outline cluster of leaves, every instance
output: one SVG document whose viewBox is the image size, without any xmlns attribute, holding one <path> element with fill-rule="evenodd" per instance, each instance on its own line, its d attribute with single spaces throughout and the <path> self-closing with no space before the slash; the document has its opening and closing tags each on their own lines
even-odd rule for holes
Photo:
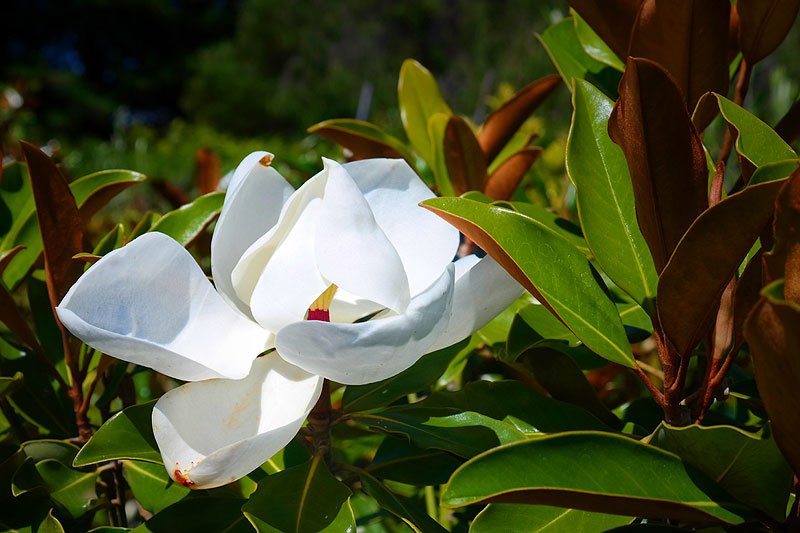
<svg viewBox="0 0 800 533">
<path fill-rule="evenodd" d="M 798 287 L 799 159 L 791 144 L 800 131 L 796 104 L 774 130 L 742 107 L 752 67 L 776 48 L 798 15 L 798 1 L 708 0 L 572 0 L 573 14 L 539 36 L 559 73 L 528 85 L 478 127 L 450 111 L 429 71 L 411 59 L 402 66 L 398 93 L 400 112 L 410 145 L 366 122 L 333 119 L 310 128 L 347 148 L 354 157 L 403 157 L 444 196 L 423 202 L 504 266 L 530 292 L 468 340 L 426 356 L 409 369 L 380 383 L 333 388 L 332 456 L 310 455 L 303 435 L 247 477 L 223 488 L 193 492 L 168 478 L 149 423 L 154 398 L 173 384 L 149 371 L 118 362 L 77 342 L 54 319 L 52 308 L 89 263 L 147 231 L 162 231 L 205 258 L 208 225 L 219 212 L 223 194 L 211 192 L 164 216 L 148 212 L 131 232 L 121 225 L 93 239 L 86 228 L 90 217 L 115 195 L 144 177 L 132 171 L 106 171 L 68 182 L 43 152 L 23 143 L 24 161 L 5 166 L 0 182 L 0 367 L 2 527 L 12 531 L 125 531 L 131 517 L 139 531 L 185 530 L 238 531 L 443 531 L 683 531 L 715 526 L 745 530 L 790 530 L 800 525 L 794 480 L 800 472 L 800 407 L 795 392 L 800 384 L 800 291 Z M 511 196 L 541 151 L 519 127 L 564 80 L 574 104 L 565 165 L 577 195 L 579 225 Z M 705 145 L 702 133 L 712 120 L 724 121 L 728 131 L 721 147 Z M 739 168 L 726 162 L 735 148 Z"/>
</svg>

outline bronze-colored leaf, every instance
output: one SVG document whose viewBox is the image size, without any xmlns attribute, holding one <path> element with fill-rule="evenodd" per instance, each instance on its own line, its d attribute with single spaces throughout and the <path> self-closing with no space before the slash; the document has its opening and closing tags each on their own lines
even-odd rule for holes
<svg viewBox="0 0 800 533">
<path fill-rule="evenodd" d="M 707 206 L 707 192 L 708 170 L 702 143 L 693 125 L 680 91 L 668 74 L 658 64 L 645 59 L 629 58 L 626 70 L 620 83 L 620 96 L 610 116 L 608 125 L 610 138 L 620 146 L 625 154 L 633 184 L 637 218 L 643 235 L 651 251 L 657 272 L 661 272 L 681 238 L 695 219 Z"/>
<path fill-rule="evenodd" d="M 736 7 L 739 18 L 739 30 L 738 35 L 740 48 L 749 65 L 753 65 L 774 51 L 784 39 L 790 30 L 800 10 L 800 0 L 737 0 Z"/>
<path fill-rule="evenodd" d="M 663 330 L 681 354 L 688 354 L 707 331 L 723 291 L 757 238 L 772 216 L 775 196 L 787 178 L 779 180 L 752 185 L 709 208 L 695 221 L 679 244 L 659 278 L 657 297 L 658 312 Z"/>
<path fill-rule="evenodd" d="M 787 144 L 791 144 L 800 134 L 800 99 L 798 99 L 781 119 L 775 127 L 774 129 Z"/>
<path fill-rule="evenodd" d="M 509 200 L 515 189 L 530 168 L 542 152 L 542 148 L 536 147 L 531 148 L 525 148 L 517 152 L 503 162 L 487 179 L 484 193 L 491 198 L 495 200 Z"/>
<path fill-rule="evenodd" d="M 726 95 L 729 83 L 728 76 L 727 47 L 730 5 L 729 0 L 644 0 L 633 27 L 629 51 L 630 56 L 647 58 L 661 65 L 672 77 L 683 94 L 688 109 L 693 111 L 702 94 L 711 91 Z"/>
<path fill-rule="evenodd" d="M 20 339 L 24 343 L 32 349 L 40 351 L 41 349 L 34 335 L 26 322 L 20 313 L 16 303 L 11 295 L 2 283 L 0 283 L 0 321 Z M 0 277 L 16 254 L 22 250 L 25 246 L 18 246 L 13 249 L 0 254 Z"/>
<path fill-rule="evenodd" d="M 56 307 L 70 287 L 84 271 L 81 263 L 73 260 L 73 256 L 82 252 L 83 227 L 82 220 L 73 196 L 66 179 L 50 158 L 35 146 L 21 141 L 21 147 L 28 166 L 42 239 L 45 269 L 49 295 L 52 306 Z"/>
<path fill-rule="evenodd" d="M 413 167 L 413 158 L 408 150 L 401 141 L 390 135 L 371 123 L 353 119 L 332 119 L 317 124 L 309 128 L 307 132 L 321 135 L 351 151 L 355 160 L 371 158 L 405 158 Z"/>
<path fill-rule="evenodd" d="M 738 346 L 742 345 L 744 333 L 744 323 L 746 318 L 758 301 L 760 297 L 760 291 L 762 287 L 762 252 L 760 249 L 750 260 L 737 281 L 736 287 L 734 293 L 733 327 L 734 333 L 734 345 Z"/>
<path fill-rule="evenodd" d="M 784 278 L 784 299 L 800 304 L 800 170 L 796 170 L 779 191 L 775 204 L 775 216 L 773 226 L 773 232 L 775 240 L 773 249 L 763 255 L 764 275 L 766 283 L 779 279 Z"/>
<path fill-rule="evenodd" d="M 17 253 L 25 249 L 25 246 L 19 245 L 12 249 L 4 252 L 0 253 L 0 277 L 2 275 L 8 265 Z"/>
<path fill-rule="evenodd" d="M 760 395 L 770 419 L 776 442 L 796 474 L 800 476 L 800 396 L 797 392 L 800 387 L 800 306 L 789 302 L 773 300 L 768 296 L 762 296 L 748 317 L 745 323 L 745 336 L 750 346 L 755 372 L 755 376 Z"/>
<path fill-rule="evenodd" d="M 206 147 L 202 147 L 195 153 L 196 165 L 195 184 L 200 194 L 203 195 L 216 191 L 222 176 L 220 161 L 219 156 L 212 150 Z"/>
<path fill-rule="evenodd" d="M 456 116 L 451 116 L 447 123 L 443 140 L 444 150 L 444 157 L 448 175 L 456 195 L 460 195 L 471 190 L 482 191 L 486 182 L 487 160 L 471 128 L 464 119 Z"/>
<path fill-rule="evenodd" d="M 513 98 L 492 113 L 487 119 L 478 137 L 478 141 L 485 155 L 488 162 L 492 162 L 503 147 L 531 114 L 560 82 L 561 78 L 557 75 L 549 75 L 530 84 L 516 93 Z"/>
<path fill-rule="evenodd" d="M 568 0 L 568 4 L 576 11 L 609 46 L 619 58 L 625 61 L 628 55 L 628 48 L 632 29 L 639 9 L 644 0 Z"/>
</svg>

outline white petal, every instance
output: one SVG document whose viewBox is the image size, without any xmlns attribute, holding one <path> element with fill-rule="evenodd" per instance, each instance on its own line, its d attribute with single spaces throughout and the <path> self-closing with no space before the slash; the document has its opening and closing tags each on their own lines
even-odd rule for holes
<svg viewBox="0 0 800 533">
<path fill-rule="evenodd" d="M 400 313 L 404 312 L 410 300 L 408 281 L 400 257 L 387 237 L 377 224 L 370 207 L 346 170 L 340 164 L 324 158 L 327 179 L 316 231 L 316 262 L 322 276 L 345 291 L 374 302 Z"/>
<path fill-rule="evenodd" d="M 515 280 L 493 259 L 488 255 L 479 260 L 473 254 L 456 261 L 456 277 L 453 302 L 453 309 L 449 324 L 444 332 L 428 351 L 434 351 L 451 345 L 470 335 L 488 323 L 524 293 L 524 288 Z"/>
<path fill-rule="evenodd" d="M 322 378 L 308 373 L 284 361 L 274 352 L 256 360 L 249 375 L 241 380 L 216 379 L 186 384 L 168 392 L 156 403 L 152 416 L 154 434 L 166 468 L 171 478 L 179 482 L 187 480 L 193 483 L 192 488 L 211 488 L 229 483 L 248 474 L 288 444 L 298 431 L 320 395 Z"/>
<path fill-rule="evenodd" d="M 447 325 L 451 309 L 454 278 L 454 267 L 450 264 L 438 279 L 425 291 L 412 300 L 404 314 L 352 324 L 344 324 L 309 321 L 294 323 L 282 329 L 276 336 L 276 348 L 284 359 L 309 371 L 343 384 L 365 384 L 390 377 L 413 365 L 423 354 L 428 352 L 432 343 L 439 337 Z"/>
<path fill-rule="evenodd" d="M 91 267 L 71 288 L 56 310 L 61 321 L 73 334 L 97 350 L 117 358 L 142 365 L 181 380 L 197 380 L 218 377 L 240 378 L 246 376 L 255 357 L 269 347 L 270 333 L 243 317 L 222 300 L 192 256 L 177 242 L 163 234 L 155 232 L 143 235 L 122 248 L 111 252 Z"/>
<path fill-rule="evenodd" d="M 276 226 L 249 248 L 235 268 L 232 277 L 237 294 L 248 303 L 255 319 L 266 328 L 275 331 L 290 323 L 303 319 L 308 308 L 330 284 L 320 275 L 316 262 L 314 242 L 324 187 L 324 183 L 315 176 L 294 193 L 287 202 Z"/>
<path fill-rule="evenodd" d="M 418 205 L 422 201 L 435 196 L 403 159 L 366 159 L 343 165 L 364 195 L 379 225 L 399 254 L 406 272 L 412 297 L 418 294 L 436 280 L 455 256 L 459 242 L 459 232 L 444 220 Z"/>
<path fill-rule="evenodd" d="M 231 272 L 246 249 L 274 226 L 278 219 L 283 205 L 294 191 L 290 184 L 275 170 L 267 164 L 273 155 L 263 151 L 250 153 L 237 167 L 227 193 L 221 214 L 216 224 L 211 244 L 211 265 L 215 286 L 223 297 L 247 316 L 250 316 L 249 308 L 235 293 L 231 279 Z"/>
</svg>

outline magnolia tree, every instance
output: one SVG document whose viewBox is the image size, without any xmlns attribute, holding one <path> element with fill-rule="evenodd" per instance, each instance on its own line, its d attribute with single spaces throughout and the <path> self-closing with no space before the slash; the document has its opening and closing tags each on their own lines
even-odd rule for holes
<svg viewBox="0 0 800 533">
<path fill-rule="evenodd" d="M 281 154 L 252 153 L 241 162 L 224 192 L 210 192 L 163 216 L 147 213 L 130 232 L 121 224 L 99 236 L 88 222 L 109 199 L 145 178 L 133 171 L 102 171 L 68 183 L 54 163 L 33 145 L 21 143 L 25 159 L 4 167 L 0 184 L 0 431 L 1 526 L 10 531 L 355 531 L 686 531 L 690 530 L 791 531 L 800 528 L 797 493 L 800 464 L 800 161 L 792 146 L 800 133 L 800 105 L 796 102 L 773 129 L 744 108 L 753 67 L 779 47 L 798 15 L 799 0 L 573 0 L 571 15 L 538 36 L 559 74 L 532 82 L 477 126 L 451 112 L 430 72 L 411 59 L 401 67 L 397 98 L 408 144 L 366 122 L 335 118 L 309 129 L 344 146 L 351 162 L 322 161 L 322 170 L 294 190 L 273 167 Z M 529 170 L 543 151 L 525 123 L 553 91 L 571 91 L 573 109 L 564 162 L 577 212 L 531 204 L 526 191 L 538 184 Z"/>
</svg>

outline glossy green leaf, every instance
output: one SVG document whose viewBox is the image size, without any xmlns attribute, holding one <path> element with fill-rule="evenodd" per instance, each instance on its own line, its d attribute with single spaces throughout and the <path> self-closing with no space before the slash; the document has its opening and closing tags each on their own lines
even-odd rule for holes
<svg viewBox="0 0 800 533">
<path fill-rule="evenodd" d="M 20 450 L 26 456 L 37 462 L 47 459 L 54 459 L 66 466 L 70 466 L 79 449 L 76 445 L 66 441 L 46 439 L 40 440 L 33 440 L 22 443 Z"/>
<path fill-rule="evenodd" d="M 409 140 L 418 154 L 430 165 L 433 160 L 433 156 L 431 140 L 428 134 L 428 121 L 433 114 L 441 112 L 450 116 L 452 112 L 441 96 L 438 84 L 432 74 L 418 62 L 412 59 L 406 59 L 401 68 L 398 84 L 398 101 L 401 119 Z"/>
<path fill-rule="evenodd" d="M 735 500 L 701 472 L 684 463 L 675 455 L 623 436 L 608 433 L 575 432 L 546 436 L 498 447 L 468 461 L 457 470 L 442 492 L 442 505 L 456 507 L 477 503 L 523 503 L 559 506 L 598 512 L 611 512 L 645 517 L 677 519 L 692 522 L 722 522 L 737 524 L 746 521 L 752 514 L 747 507 Z"/>
<path fill-rule="evenodd" d="M 573 78 L 586 80 L 599 88 L 610 97 L 615 99 L 617 95 L 617 86 L 621 76 L 620 72 L 594 59 L 585 52 L 575 32 L 575 27 L 572 18 L 566 18 L 551 26 L 538 37 L 567 86 L 571 91 Z"/>
<path fill-rule="evenodd" d="M 333 141 L 350 150 L 357 159 L 374 158 L 403 158 L 413 166 L 414 159 L 408 149 L 402 142 L 371 123 L 353 119 L 332 119 L 317 124 L 309 128 L 307 132 L 321 135 Z"/>
<path fill-rule="evenodd" d="M 19 228 L 19 222 L 23 213 L 29 213 L 33 208 L 32 191 L 27 166 L 23 161 L 15 161 L 3 167 L 2 176 L 0 183 L 0 235 L 3 239 L 0 249 L 4 250 L 8 249 L 5 238 L 15 227 Z"/>
<path fill-rule="evenodd" d="M 390 404 L 396 400 L 409 394 L 417 392 L 431 385 L 446 369 L 453 357 L 458 353 L 469 343 L 469 339 L 465 339 L 458 343 L 426 355 L 406 370 L 392 377 L 378 382 L 365 385 L 348 386 L 345 390 L 342 400 L 343 410 L 346 412 L 363 411 Z"/>
<path fill-rule="evenodd" d="M 331 474 L 320 456 L 315 456 L 312 460 L 269 476 L 260 481 L 256 491 L 242 509 L 246 516 L 252 523 L 254 518 L 269 525 L 277 531 L 298 533 L 323 531 L 336 519 L 343 507 L 349 509 L 348 503 L 351 491 Z M 350 509 L 350 520 L 346 528 L 340 531 L 355 531 L 355 520 Z M 257 530 L 262 531 L 255 523 Z"/>
<path fill-rule="evenodd" d="M 151 419 L 152 410 L 156 400 L 132 406 L 125 409 L 106 421 L 75 457 L 73 465 L 79 467 L 110 460 L 121 459 L 140 460 L 155 463 L 163 462 L 153 435 Z"/>
<path fill-rule="evenodd" d="M 501 201 L 494 204 L 500 207 L 510 209 L 518 212 L 536 221 L 545 228 L 554 234 L 564 238 L 586 255 L 590 255 L 590 251 L 587 245 L 581 228 L 576 224 L 544 208 L 525 202 L 511 202 Z"/>
<path fill-rule="evenodd" d="M 678 455 L 684 462 L 693 466 L 711 478 L 732 496 L 742 502 L 762 511 L 778 522 L 784 520 L 793 477 L 793 473 L 771 436 L 761 436 L 745 432 L 732 426 L 718 426 L 706 427 L 695 425 L 677 428 L 662 423 L 650 438 L 650 443 Z"/>
<path fill-rule="evenodd" d="M 150 230 L 158 221 L 161 217 L 161 215 L 152 211 L 147 211 L 142 217 L 136 225 L 131 231 L 130 235 L 127 237 L 126 241 L 129 242 Z"/>
<path fill-rule="evenodd" d="M 530 348 L 566 344 L 576 346 L 579 342 L 576 336 L 542 304 L 530 304 L 520 309 L 515 315 L 506 342 L 506 353 L 501 358 L 509 362 L 515 361 L 518 356 Z"/>
<path fill-rule="evenodd" d="M 415 504 L 395 494 L 370 474 L 363 472 L 360 476 L 363 490 L 377 502 L 381 508 L 385 509 L 401 519 L 416 533 L 443 533 L 447 531 L 423 511 L 418 508 Z"/>
<path fill-rule="evenodd" d="M 461 198 L 440 198 L 425 201 L 421 204 L 453 224 L 485 250 L 540 301 L 548 306 L 587 347 L 605 359 L 631 367 L 635 364 L 621 321 L 614 305 L 608 298 L 584 255 L 566 240 L 536 221 L 519 213 Z"/>
<path fill-rule="evenodd" d="M 168 476 L 164 467 L 159 464 L 137 461 L 124 461 L 124 474 L 134 496 L 141 506 L 146 510 L 152 513 L 157 513 L 169 506 L 181 500 L 189 494 L 191 490 L 177 483 Z"/>
<path fill-rule="evenodd" d="M 449 177 L 446 163 L 444 145 L 444 139 L 445 133 L 450 117 L 449 113 L 437 112 L 432 115 L 428 120 L 427 129 L 431 144 L 432 159 L 427 163 L 433 172 L 435 181 L 439 196 L 455 196 L 456 194 Z"/>
<path fill-rule="evenodd" d="M 630 523 L 632 518 L 628 517 L 539 505 L 509 504 L 490 504 L 477 515 L 470 528 L 470 533 L 494 533 L 498 532 L 513 533 L 557 533 L 569 531 L 587 533 L 600 533 L 614 527 Z"/>
<path fill-rule="evenodd" d="M 574 112 L 567 145 L 566 168 L 576 188 L 578 212 L 586 241 L 597 261 L 610 278 L 644 308 L 654 314 L 657 279 L 655 267 L 646 242 L 638 226 L 633 188 L 624 153 L 608 136 L 608 122 L 614 103 L 593 86 L 582 80 L 575 80 L 573 91 Z"/>
<path fill-rule="evenodd" d="M 89 508 L 92 499 L 97 498 L 95 487 L 97 472 L 82 472 L 66 466 L 54 459 L 47 459 L 35 463 L 29 457 L 14 475 L 12 486 L 12 490 L 16 496 L 35 490 L 42 490 L 47 493 L 53 502 L 59 505 L 73 519 L 82 516 Z"/>
<path fill-rule="evenodd" d="M 614 52 L 618 57 L 624 60 L 627 54 L 631 31 L 643 0 L 605 0 L 601 2 L 594 0 L 569 0 L 569 5 L 580 14 L 600 37 Z"/>
<path fill-rule="evenodd" d="M 747 185 L 754 185 L 789 177 L 792 173 L 798 169 L 799 159 L 790 159 L 788 160 L 778 161 L 762 164 L 753 174 Z"/>
<path fill-rule="evenodd" d="M 39 344 L 49 359 L 56 365 L 63 360 L 64 356 L 61 331 L 56 321 L 48 292 L 44 271 L 36 270 L 29 278 L 27 284 L 27 293 L 33 325 Z"/>
<path fill-rule="evenodd" d="M 124 244 L 125 234 L 125 227 L 122 223 L 118 224 L 104 236 L 100 240 L 93 250 L 92 255 L 103 256 L 115 249 L 119 248 Z"/>
<path fill-rule="evenodd" d="M 166 234 L 185 246 L 189 245 L 220 213 L 226 193 L 218 192 L 213 192 L 200 197 L 188 204 L 166 214 L 155 223 L 149 230 Z"/>
<path fill-rule="evenodd" d="M 51 509 L 46 518 L 40 523 L 36 533 L 64 533 L 64 528 L 58 520 L 53 514 L 52 509 Z"/>
<path fill-rule="evenodd" d="M 242 506 L 247 500 L 236 498 L 227 498 L 215 496 L 187 498 L 167 507 L 155 515 L 136 531 L 159 533 L 173 533 L 185 531 L 200 531 L 234 533 L 252 533 L 253 529 L 241 511 Z"/>
<path fill-rule="evenodd" d="M 624 70 L 624 64 L 610 48 L 578 14 L 572 8 L 570 12 L 574 22 L 574 28 L 575 34 L 584 51 L 595 60 L 605 64 L 621 72 Z"/>
<path fill-rule="evenodd" d="M 413 485 L 424 486 L 440 485 L 446 483 L 452 473 L 463 461 L 453 455 L 446 452 L 434 450 L 424 450 L 413 445 L 404 439 L 388 437 L 383 440 L 375 453 L 375 457 L 367 470 L 373 477 L 387 479 Z"/>
<path fill-rule="evenodd" d="M 744 157 L 757 168 L 767 163 L 791 159 L 797 160 L 798 156 L 790 146 L 771 128 L 761 120 L 733 102 L 718 94 L 716 96 L 721 113 L 727 122 L 737 130 L 738 136 L 735 144 L 737 153 Z"/>
</svg>

